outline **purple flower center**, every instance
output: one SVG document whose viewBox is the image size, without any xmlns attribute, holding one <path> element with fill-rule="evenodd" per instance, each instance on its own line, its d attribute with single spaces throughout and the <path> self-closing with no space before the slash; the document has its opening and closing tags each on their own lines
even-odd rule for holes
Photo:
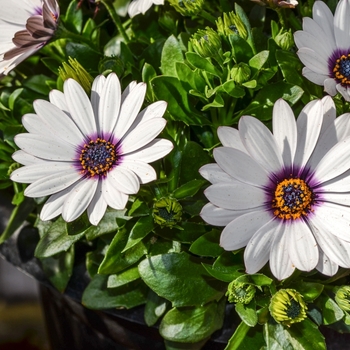
<svg viewBox="0 0 350 350">
<path fill-rule="evenodd" d="M 116 146 L 110 142 L 100 138 L 98 138 L 94 141 L 92 140 L 88 143 L 83 145 L 80 155 L 79 160 L 82 168 L 82 172 L 92 177 L 97 175 L 98 176 L 106 176 L 108 171 L 110 171 L 116 163 L 118 159 L 118 155 L 116 150 Z"/>
</svg>

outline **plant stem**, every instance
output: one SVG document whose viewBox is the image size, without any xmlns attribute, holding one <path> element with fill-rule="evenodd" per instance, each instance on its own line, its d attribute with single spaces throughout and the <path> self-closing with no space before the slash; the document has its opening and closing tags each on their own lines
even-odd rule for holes
<svg viewBox="0 0 350 350">
<path fill-rule="evenodd" d="M 110 0 L 100 0 L 100 2 L 104 5 L 112 19 L 118 30 L 122 36 L 126 44 L 130 42 L 130 40 L 121 22 L 120 18 L 116 12 L 113 6 L 109 1 Z"/>
<path fill-rule="evenodd" d="M 214 24 L 216 23 L 216 18 L 204 10 L 203 9 L 200 13 L 201 16 L 205 19 Z"/>
</svg>

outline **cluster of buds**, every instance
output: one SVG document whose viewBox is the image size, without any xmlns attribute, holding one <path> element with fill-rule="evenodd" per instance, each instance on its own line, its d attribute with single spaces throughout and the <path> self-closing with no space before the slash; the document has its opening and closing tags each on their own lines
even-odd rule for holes
<svg viewBox="0 0 350 350">
<path fill-rule="evenodd" d="M 221 39 L 217 32 L 213 29 L 207 26 L 205 30 L 200 29 L 196 32 L 190 40 L 192 44 L 194 51 L 199 55 L 206 58 L 214 58 L 218 57 L 218 55 L 222 50 L 222 46 Z"/>
<path fill-rule="evenodd" d="M 202 9 L 204 2 L 204 0 L 169 0 L 170 5 L 174 7 L 174 9 L 182 15 L 185 16 L 190 16 L 197 15 Z"/>
<path fill-rule="evenodd" d="M 227 36 L 233 34 L 237 34 L 244 39 L 248 39 L 248 34 L 245 26 L 242 21 L 240 17 L 233 12 L 228 12 L 230 13 L 224 13 L 222 18 L 220 16 L 216 22 L 216 24 L 218 32 L 221 36 Z"/>
<path fill-rule="evenodd" d="M 272 8 L 278 8 L 276 7 L 287 8 L 294 8 L 298 5 L 298 1 L 296 0 L 250 0 L 264 6 L 266 5 Z"/>
</svg>

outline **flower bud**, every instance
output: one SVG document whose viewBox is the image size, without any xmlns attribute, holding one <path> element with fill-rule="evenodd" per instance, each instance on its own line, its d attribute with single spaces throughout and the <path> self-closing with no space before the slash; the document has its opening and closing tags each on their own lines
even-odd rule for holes
<svg viewBox="0 0 350 350">
<path fill-rule="evenodd" d="M 251 74 L 251 70 L 249 66 L 245 63 L 242 62 L 237 64 L 231 69 L 231 77 L 236 83 L 241 84 L 249 80 Z"/>
<path fill-rule="evenodd" d="M 201 56 L 205 58 L 211 57 L 212 58 L 217 58 L 219 53 L 222 49 L 221 41 L 220 37 L 215 30 L 211 29 L 213 28 L 206 27 L 205 31 L 201 29 L 196 32 L 190 40 L 193 46 L 194 51 Z"/>
<path fill-rule="evenodd" d="M 77 81 L 84 89 L 87 94 L 90 95 L 93 78 L 80 64 L 76 59 L 71 59 L 73 58 L 69 57 L 68 62 L 69 63 L 63 62 L 61 67 L 58 68 L 59 77 L 64 81 L 70 78 L 71 78 Z"/>
<path fill-rule="evenodd" d="M 227 36 L 232 34 L 236 34 L 245 39 L 249 38 L 248 37 L 248 34 L 246 28 L 243 23 L 239 16 L 237 16 L 234 12 L 230 12 L 228 13 L 224 13 L 222 18 L 221 16 L 216 22 L 217 29 L 219 34 L 223 36 Z"/>
<path fill-rule="evenodd" d="M 236 303 L 249 304 L 252 300 L 254 297 L 256 292 L 256 288 L 254 285 L 237 281 L 236 279 L 229 284 L 228 289 L 226 293 L 227 298 L 228 296 L 228 301 L 232 303 Z"/>
<path fill-rule="evenodd" d="M 169 0 L 170 5 L 174 7 L 174 9 L 182 15 L 185 16 L 192 16 L 198 14 L 202 9 L 204 2 L 204 0 Z"/>
<path fill-rule="evenodd" d="M 307 306 L 301 294 L 295 290 L 291 289 L 281 289 L 272 296 L 271 301 L 269 307 L 270 313 L 275 320 L 277 322 L 290 327 L 291 324 L 300 322 L 308 316 L 306 314 Z"/>
<path fill-rule="evenodd" d="M 289 50 L 294 44 L 293 36 L 291 32 L 291 30 L 287 31 L 286 31 L 281 30 L 276 36 L 274 39 L 278 46 L 279 46 L 284 50 Z"/>
<path fill-rule="evenodd" d="M 182 212 L 182 207 L 176 199 L 164 197 L 158 200 L 154 203 L 153 210 L 153 214 L 154 222 L 158 224 L 162 227 L 168 227 L 172 228 L 181 220 Z"/>
<path fill-rule="evenodd" d="M 335 296 L 335 300 L 340 308 L 345 311 L 350 311 L 350 286 L 341 286 L 337 291 Z"/>
</svg>

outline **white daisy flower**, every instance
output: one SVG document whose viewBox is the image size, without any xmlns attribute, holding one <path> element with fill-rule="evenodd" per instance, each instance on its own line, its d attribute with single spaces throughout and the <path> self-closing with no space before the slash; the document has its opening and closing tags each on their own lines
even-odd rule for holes
<svg viewBox="0 0 350 350">
<path fill-rule="evenodd" d="M 128 8 L 128 13 L 130 17 L 133 17 L 140 13 L 145 14 L 146 12 L 153 4 L 158 5 L 164 5 L 164 0 L 132 0 Z"/>
<path fill-rule="evenodd" d="M 346 101 L 350 101 L 350 28 L 349 24 L 350 12 L 350 0 L 340 0 L 335 11 L 334 17 L 324 1 L 315 1 L 313 8 L 313 19 L 307 17 L 303 19 L 303 31 L 297 31 L 294 35 L 295 42 L 299 50 L 297 54 L 304 65 L 303 74 L 308 80 L 318 85 L 323 85 L 325 90 L 329 95 L 334 96 L 339 91 Z"/>
<path fill-rule="evenodd" d="M 21 62 L 45 45 L 55 32 L 57 27 L 57 23 L 59 16 L 59 7 L 56 0 L 0 0 L 0 75 L 7 74 Z"/>
<path fill-rule="evenodd" d="M 289 277 L 296 268 L 303 271 L 310 271 L 315 268 L 327 275 L 335 275 L 339 266 L 350 268 L 350 136 L 350 114 L 344 114 L 335 120 L 335 108 L 332 99 L 328 96 L 321 100 L 313 101 L 306 105 L 296 121 L 291 109 L 285 101 L 279 100 L 275 103 L 273 111 L 273 133 L 259 120 L 250 116 L 244 116 L 240 119 L 238 130 L 228 127 L 218 128 L 218 134 L 223 146 L 214 150 L 214 158 L 217 163 L 203 166 L 200 170 L 201 175 L 213 184 L 204 191 L 210 202 L 202 208 L 201 216 L 209 224 L 225 227 L 221 235 L 220 244 L 225 250 L 232 251 L 246 247 L 244 257 L 247 273 L 256 273 L 269 261 L 272 274 L 281 280 Z"/>
<path fill-rule="evenodd" d="M 64 83 L 64 92 L 53 90 L 50 94 L 50 102 L 38 99 L 33 103 L 36 114 L 24 114 L 22 121 L 28 133 L 20 134 L 15 137 L 15 142 L 21 150 L 14 153 L 13 159 L 26 166 L 14 171 L 10 176 L 13 181 L 30 184 L 25 191 L 27 197 L 39 197 L 51 195 L 43 207 L 40 216 L 41 220 L 49 220 L 61 214 L 65 221 L 72 221 L 79 217 L 86 209 L 91 223 L 97 225 L 103 216 L 108 205 L 115 209 L 124 209 L 130 194 L 137 194 L 141 185 L 156 179 L 156 172 L 148 163 L 162 158 L 172 150 L 173 146 L 169 140 L 154 138 L 162 131 L 167 122 L 163 117 L 167 104 L 163 101 L 155 102 L 139 113 L 146 93 L 146 84 L 132 82 L 122 94 L 118 77 L 114 73 L 107 77 L 99 76 L 93 82 L 90 100 L 83 89 L 75 80 L 69 79 Z"/>
</svg>

